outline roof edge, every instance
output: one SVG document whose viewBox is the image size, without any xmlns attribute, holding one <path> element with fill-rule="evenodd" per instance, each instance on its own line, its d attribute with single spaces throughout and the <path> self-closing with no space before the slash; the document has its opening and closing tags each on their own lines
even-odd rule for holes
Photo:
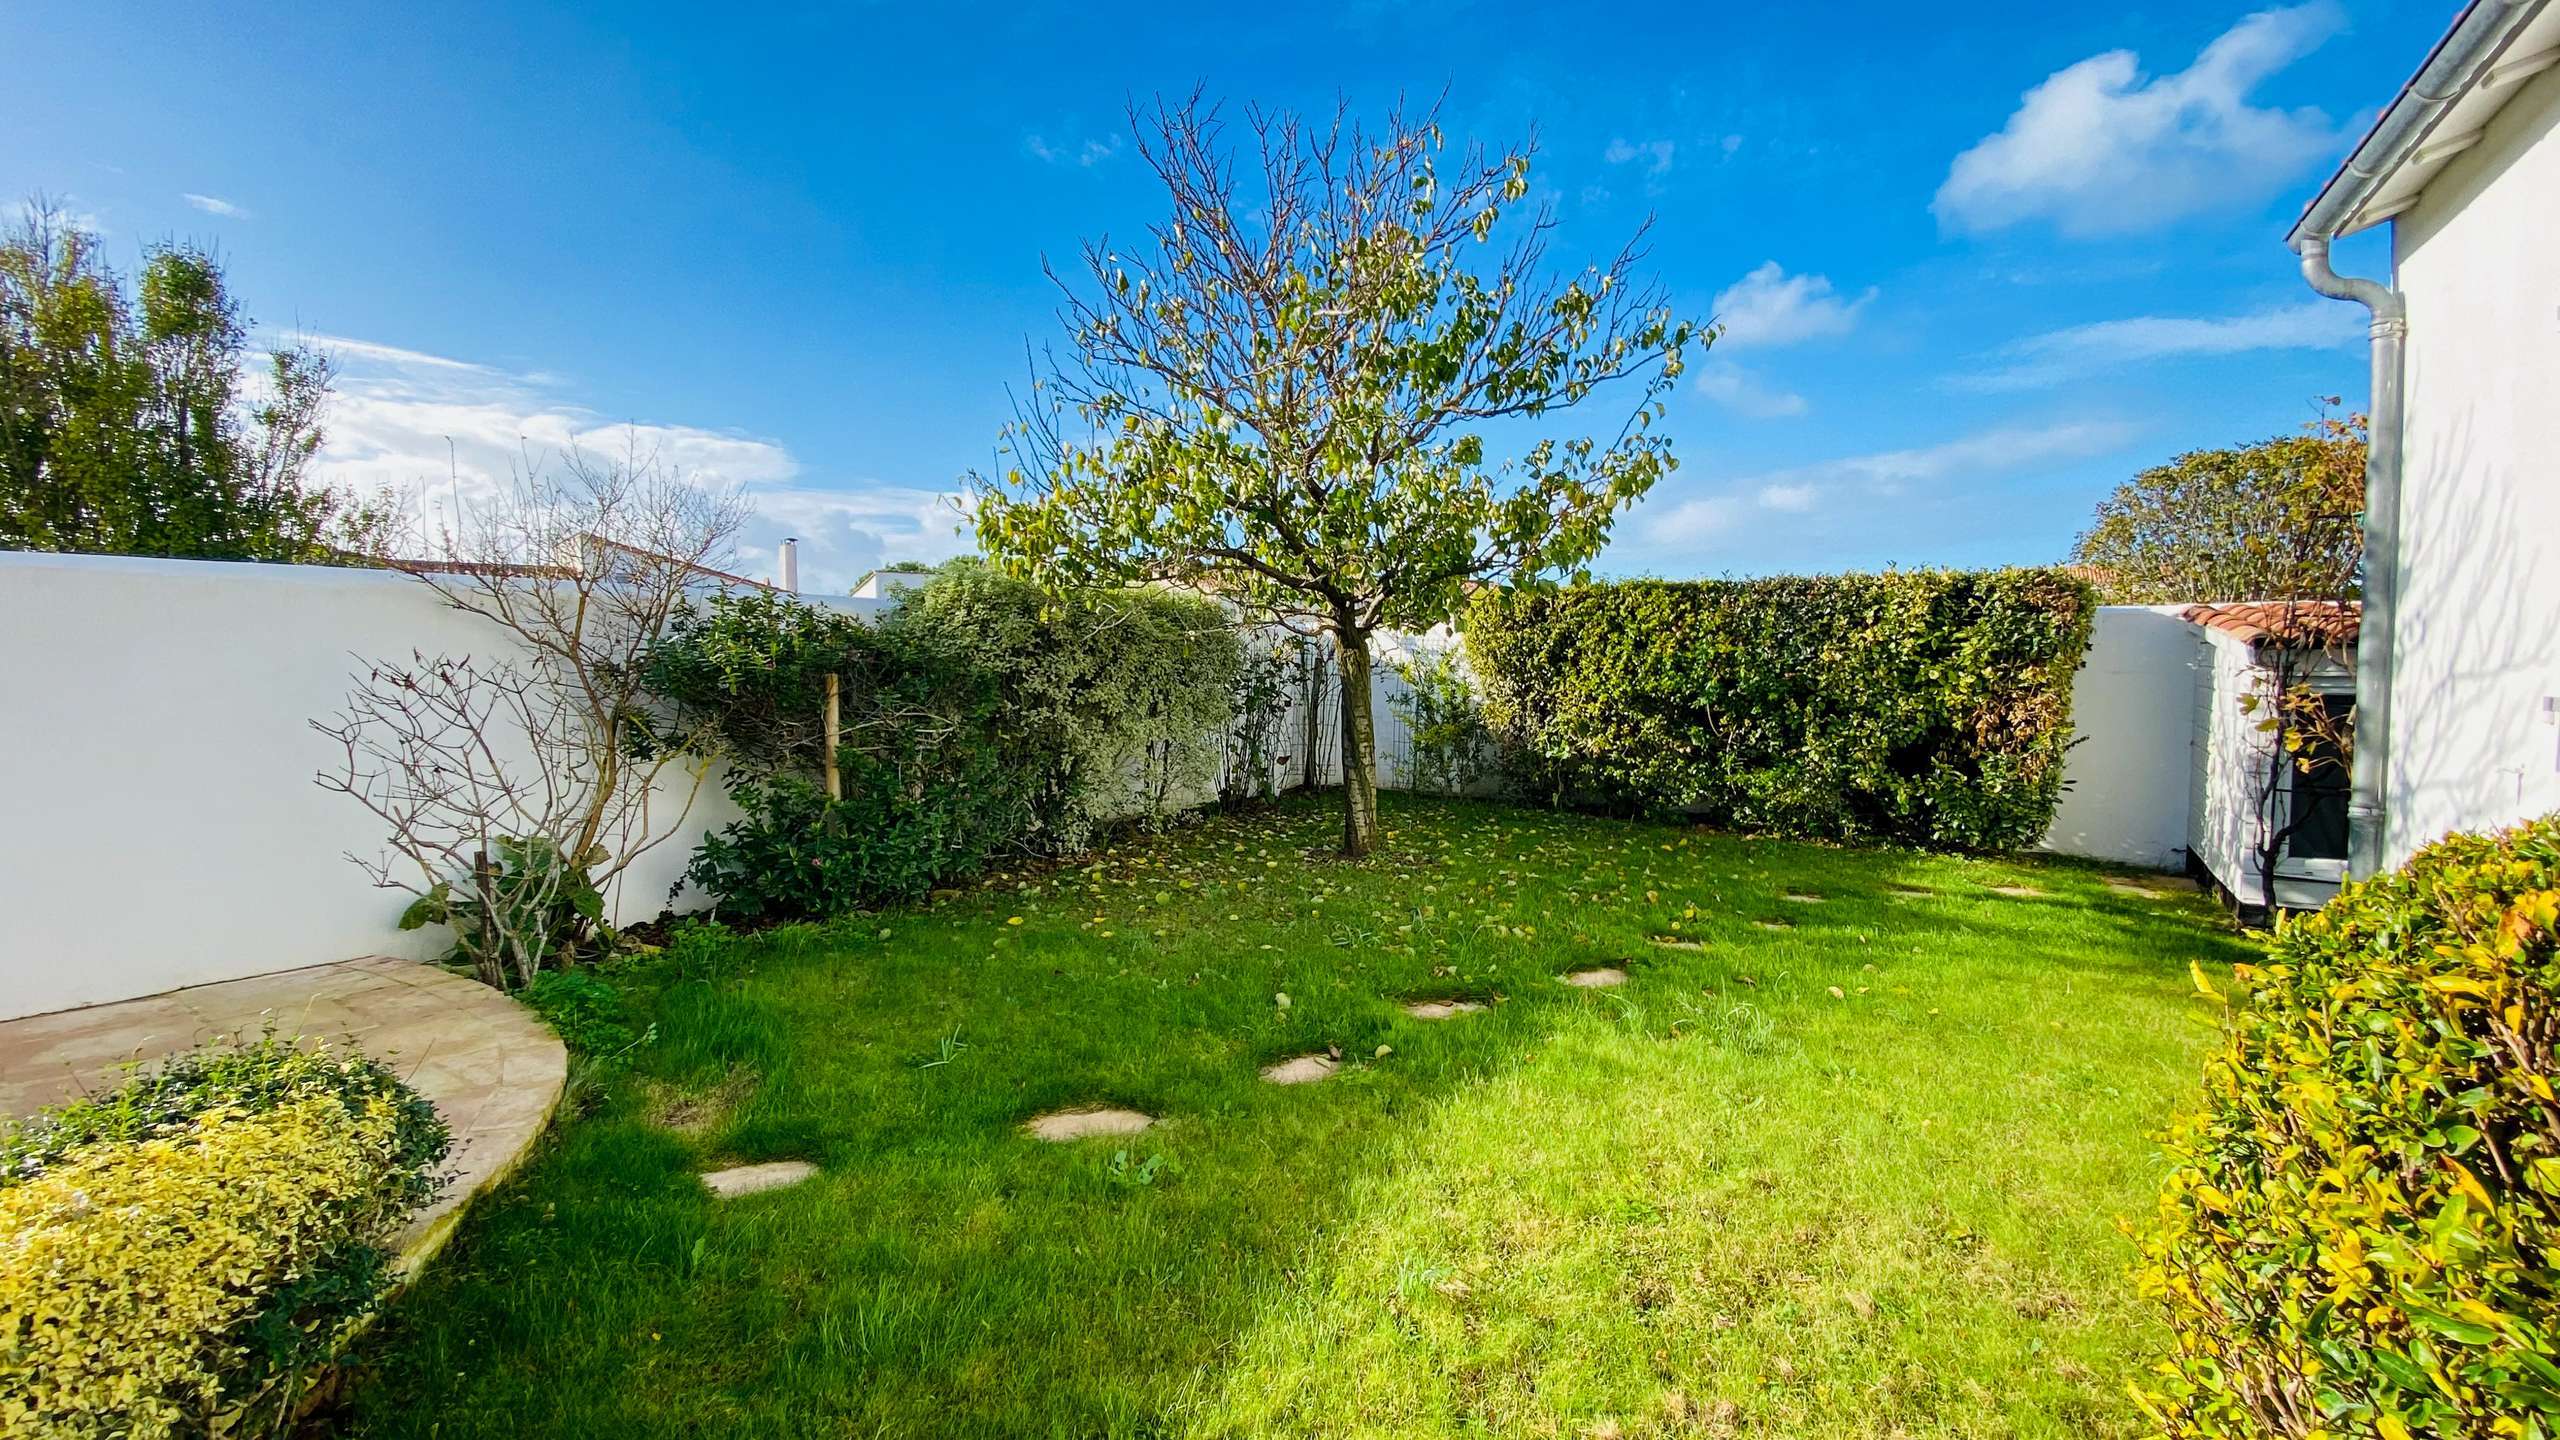
<svg viewBox="0 0 2560 1440">
<path fill-rule="evenodd" d="M 2542 11 L 2548 0 L 2470 0 L 2416 71 L 2306 207 L 2287 235 L 2287 246 L 2299 253 L 2309 241 L 2359 231 L 2389 217 L 2377 216 L 2353 224 L 2360 211 L 2421 145 L 2447 110 L 2480 81 L 2501 50 Z"/>
</svg>

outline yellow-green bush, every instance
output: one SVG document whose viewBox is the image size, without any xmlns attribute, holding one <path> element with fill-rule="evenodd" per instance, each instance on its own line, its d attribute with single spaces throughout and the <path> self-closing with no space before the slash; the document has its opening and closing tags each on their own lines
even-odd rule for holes
<svg viewBox="0 0 2560 1440">
<path fill-rule="evenodd" d="M 159 1436 L 262 1431 L 287 1418 L 302 1379 L 378 1301 L 388 1275 L 381 1243 L 434 1187 L 434 1168 L 449 1140 L 430 1108 L 369 1060 L 268 1042 L 185 1057 L 106 1096 L 79 1103 L 0 1140 L 0 1434 L 15 1436 Z"/>
<path fill-rule="evenodd" d="M 2348 887 L 2322 911 L 2283 928 L 2266 963 L 2241 967 L 2224 1046 L 2207 1064 L 2203 1104 L 2166 1136 L 2172 1167 L 2136 1278 L 2165 1307 L 2176 1349 L 2136 1390 L 2165 1435 L 2180 1437 L 2449 1437 L 2545 1440 L 2560 1433 L 2560 1095 L 2560 816 L 2493 837 L 2454 836 L 2422 852 L 2398 872 Z"/>
</svg>

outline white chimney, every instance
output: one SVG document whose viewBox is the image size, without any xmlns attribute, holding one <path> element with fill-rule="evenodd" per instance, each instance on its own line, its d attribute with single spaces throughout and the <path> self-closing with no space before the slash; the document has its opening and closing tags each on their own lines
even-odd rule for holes
<svg viewBox="0 0 2560 1440">
<path fill-rule="evenodd" d="M 783 539 L 779 548 L 780 590 L 795 594 L 799 593 L 798 562 L 798 541 L 796 537 Z"/>
</svg>

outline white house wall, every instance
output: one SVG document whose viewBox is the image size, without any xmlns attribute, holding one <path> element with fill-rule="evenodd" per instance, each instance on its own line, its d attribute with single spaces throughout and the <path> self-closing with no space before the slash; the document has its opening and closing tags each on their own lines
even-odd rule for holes
<svg viewBox="0 0 2560 1440">
<path fill-rule="evenodd" d="M 2473 147 L 2448 165 L 2394 227 L 2398 276 L 2409 318 L 2400 583 L 2387 846 L 2392 864 L 2448 830 L 2487 830 L 2560 808 L 2560 731 L 2544 708 L 2560 691 L 2560 68 L 2526 82 Z"/>
</svg>

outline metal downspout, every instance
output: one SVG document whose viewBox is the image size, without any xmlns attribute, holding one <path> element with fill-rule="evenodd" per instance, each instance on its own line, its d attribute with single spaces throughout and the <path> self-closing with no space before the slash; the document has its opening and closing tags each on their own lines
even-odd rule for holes
<svg viewBox="0 0 2560 1440">
<path fill-rule="evenodd" d="M 2300 246 L 2303 273 L 2311 288 L 2323 296 L 2362 303 L 2371 313 L 2371 402 L 2363 522 L 2362 611 L 2356 655 L 2356 731 L 2350 775 L 2348 872 L 2361 879 L 2386 869 L 2393 666 L 2396 648 L 2400 497 L 2403 468 L 2402 438 L 2405 407 L 2403 376 L 2407 321 L 2403 296 L 2373 280 L 2340 276 L 2329 264 L 2329 237 L 2307 236 Z"/>
</svg>

